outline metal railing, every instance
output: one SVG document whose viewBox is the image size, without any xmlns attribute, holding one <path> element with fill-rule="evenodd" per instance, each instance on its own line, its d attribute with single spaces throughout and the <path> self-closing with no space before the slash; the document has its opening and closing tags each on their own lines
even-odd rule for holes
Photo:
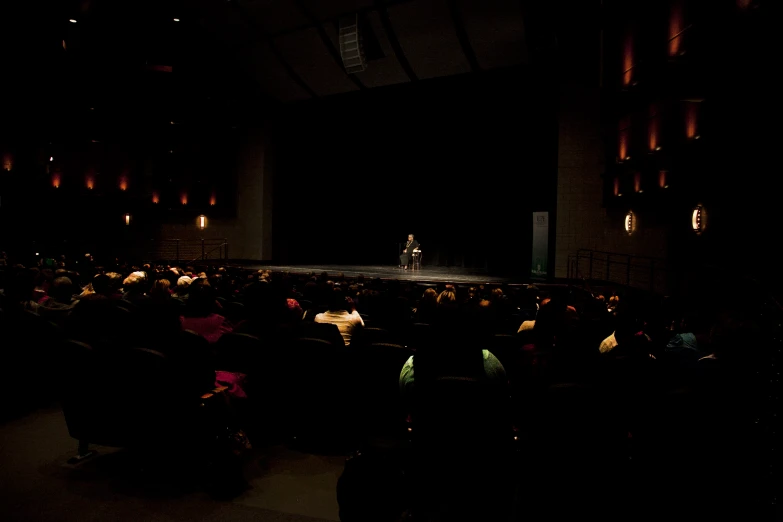
<svg viewBox="0 0 783 522">
<path fill-rule="evenodd" d="M 580 249 L 574 254 L 568 255 L 568 279 L 575 280 L 599 281 L 609 284 L 614 284 L 648 290 L 654 293 L 668 293 L 675 281 L 669 263 L 666 259 L 629 254 L 585 249 Z"/>
<path fill-rule="evenodd" d="M 148 258 L 154 260 L 162 260 L 191 263 L 196 261 L 221 260 L 228 260 L 228 242 L 226 238 L 203 239 L 169 239 L 153 240 L 147 253 Z"/>
</svg>

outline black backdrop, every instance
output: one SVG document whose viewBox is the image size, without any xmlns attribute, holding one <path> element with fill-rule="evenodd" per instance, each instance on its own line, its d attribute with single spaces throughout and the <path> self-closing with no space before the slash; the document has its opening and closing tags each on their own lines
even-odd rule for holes
<svg viewBox="0 0 783 522">
<path fill-rule="evenodd" d="M 275 202 L 273 223 L 275 260 L 284 263 L 396 264 L 398 243 L 412 232 L 422 244 L 425 265 L 471 267 L 506 273 L 529 273 L 533 211 L 554 210 L 556 198 L 556 165 L 557 135 L 556 90 L 527 70 L 516 68 L 413 83 L 317 100 L 288 108 L 276 121 Z"/>
</svg>

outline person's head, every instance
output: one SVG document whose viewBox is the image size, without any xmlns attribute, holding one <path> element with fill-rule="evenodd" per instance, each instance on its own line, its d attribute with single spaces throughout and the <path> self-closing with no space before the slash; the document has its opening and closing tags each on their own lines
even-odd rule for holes
<svg viewBox="0 0 783 522">
<path fill-rule="evenodd" d="M 413 234 L 409 234 L 408 237 L 408 241 L 412 241 L 414 240 L 414 236 Z"/>
<path fill-rule="evenodd" d="M 144 289 L 145 275 L 143 272 L 132 272 L 123 282 L 123 288 L 126 292 L 133 293 L 142 293 Z"/>
<path fill-rule="evenodd" d="M 169 289 L 171 284 L 169 280 L 164 278 L 159 279 L 155 280 L 150 291 L 150 294 L 156 296 L 166 297 L 170 296 Z"/>
<path fill-rule="evenodd" d="M 329 311 L 335 312 L 346 311 L 350 311 L 349 307 L 349 303 L 346 298 L 344 291 L 339 287 L 334 287 L 331 291 L 331 298 L 328 307 Z"/>
<path fill-rule="evenodd" d="M 74 287 L 71 279 L 67 277 L 63 276 L 55 279 L 49 289 L 49 296 L 56 301 L 64 303 L 69 303 L 73 300 Z"/>
<path fill-rule="evenodd" d="M 425 306 L 432 307 L 436 306 L 438 301 L 438 294 L 435 289 L 430 287 L 426 289 L 423 293 L 419 303 L 420 308 L 423 304 Z"/>
<path fill-rule="evenodd" d="M 191 284 L 188 291 L 189 296 L 186 302 L 186 306 L 185 311 L 187 316 L 194 317 L 205 317 L 214 312 L 216 304 L 216 299 L 214 287 L 204 283 L 200 284 Z"/>
<path fill-rule="evenodd" d="M 193 280 L 189 277 L 184 275 L 177 279 L 176 287 L 176 291 L 178 295 L 184 295 L 188 293 L 188 290 Z"/>
</svg>

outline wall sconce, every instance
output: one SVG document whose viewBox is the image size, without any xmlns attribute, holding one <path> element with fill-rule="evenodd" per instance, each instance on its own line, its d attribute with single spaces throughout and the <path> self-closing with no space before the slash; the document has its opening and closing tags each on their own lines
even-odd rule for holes
<svg viewBox="0 0 783 522">
<path fill-rule="evenodd" d="M 3 155 L 3 170 L 8 171 L 10 172 L 13 168 L 13 158 L 12 154 L 8 153 L 7 153 Z"/>
<path fill-rule="evenodd" d="M 660 188 L 665 189 L 669 187 L 667 178 L 667 174 L 668 174 L 666 170 L 660 170 L 658 174 L 658 183 Z"/>
<path fill-rule="evenodd" d="M 704 231 L 706 229 L 707 215 L 702 205 L 698 205 L 692 210 L 691 221 L 691 225 L 692 229 L 696 235 L 701 235 Z"/>
<path fill-rule="evenodd" d="M 126 226 L 130 225 L 131 221 L 131 214 L 127 213 L 125 213 L 123 219 L 124 219 L 124 223 Z"/>
<path fill-rule="evenodd" d="M 622 64 L 623 69 L 622 76 L 622 84 L 626 87 L 632 84 L 634 63 L 633 62 L 634 57 L 633 54 L 633 41 L 630 31 L 626 36 L 623 47 Z"/>
<path fill-rule="evenodd" d="M 152 193 L 152 203 L 154 204 L 158 204 L 159 202 L 159 195 L 156 191 Z"/>
<path fill-rule="evenodd" d="M 187 193 L 182 193 L 180 199 L 181 204 L 183 205 L 187 205 L 188 201 L 188 198 Z"/>
<path fill-rule="evenodd" d="M 613 181 L 613 195 L 616 196 L 621 196 L 620 189 L 620 181 L 618 177 L 615 177 Z"/>
<path fill-rule="evenodd" d="M 85 181 L 86 188 L 89 190 L 93 190 L 94 188 L 94 177 L 91 175 L 87 175 Z"/>
<path fill-rule="evenodd" d="M 636 216 L 633 212 L 629 210 L 626 214 L 624 220 L 624 229 L 628 235 L 632 235 L 635 231 L 638 225 Z"/>
<path fill-rule="evenodd" d="M 640 172 L 636 172 L 635 174 L 634 172 L 634 191 L 637 193 L 642 193 L 643 191 L 642 187 L 641 186 L 641 174 Z"/>
<path fill-rule="evenodd" d="M 123 176 L 120 177 L 119 183 L 119 187 L 121 191 L 123 191 L 127 190 L 128 184 L 127 177 L 123 175 Z"/>
<path fill-rule="evenodd" d="M 207 218 L 205 215 L 201 215 L 199 216 L 198 216 L 196 221 L 198 229 L 200 230 L 204 230 L 207 226 Z"/>
<path fill-rule="evenodd" d="M 216 204 L 216 196 L 215 192 L 212 192 L 209 202 L 210 206 L 215 206 Z"/>
<path fill-rule="evenodd" d="M 61 183 L 61 177 L 60 173 L 56 172 L 52 174 L 52 186 L 55 188 L 59 188 Z"/>
</svg>

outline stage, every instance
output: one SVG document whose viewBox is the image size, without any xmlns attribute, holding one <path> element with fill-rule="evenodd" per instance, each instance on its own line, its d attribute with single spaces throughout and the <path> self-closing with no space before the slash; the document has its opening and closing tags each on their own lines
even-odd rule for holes
<svg viewBox="0 0 783 522">
<path fill-rule="evenodd" d="M 529 282 L 522 278 L 506 277 L 488 274 L 486 270 L 452 267 L 426 266 L 416 270 L 403 270 L 393 265 L 322 265 L 318 264 L 306 265 L 293 265 L 289 266 L 248 262 L 244 263 L 234 262 L 225 265 L 257 270 L 270 270 L 278 272 L 288 272 L 294 274 L 326 273 L 332 276 L 342 273 L 347 277 L 352 278 L 362 275 L 368 279 L 400 280 L 422 282 L 451 282 L 459 284 L 478 284 L 482 283 L 495 284 L 523 284 Z"/>
</svg>

